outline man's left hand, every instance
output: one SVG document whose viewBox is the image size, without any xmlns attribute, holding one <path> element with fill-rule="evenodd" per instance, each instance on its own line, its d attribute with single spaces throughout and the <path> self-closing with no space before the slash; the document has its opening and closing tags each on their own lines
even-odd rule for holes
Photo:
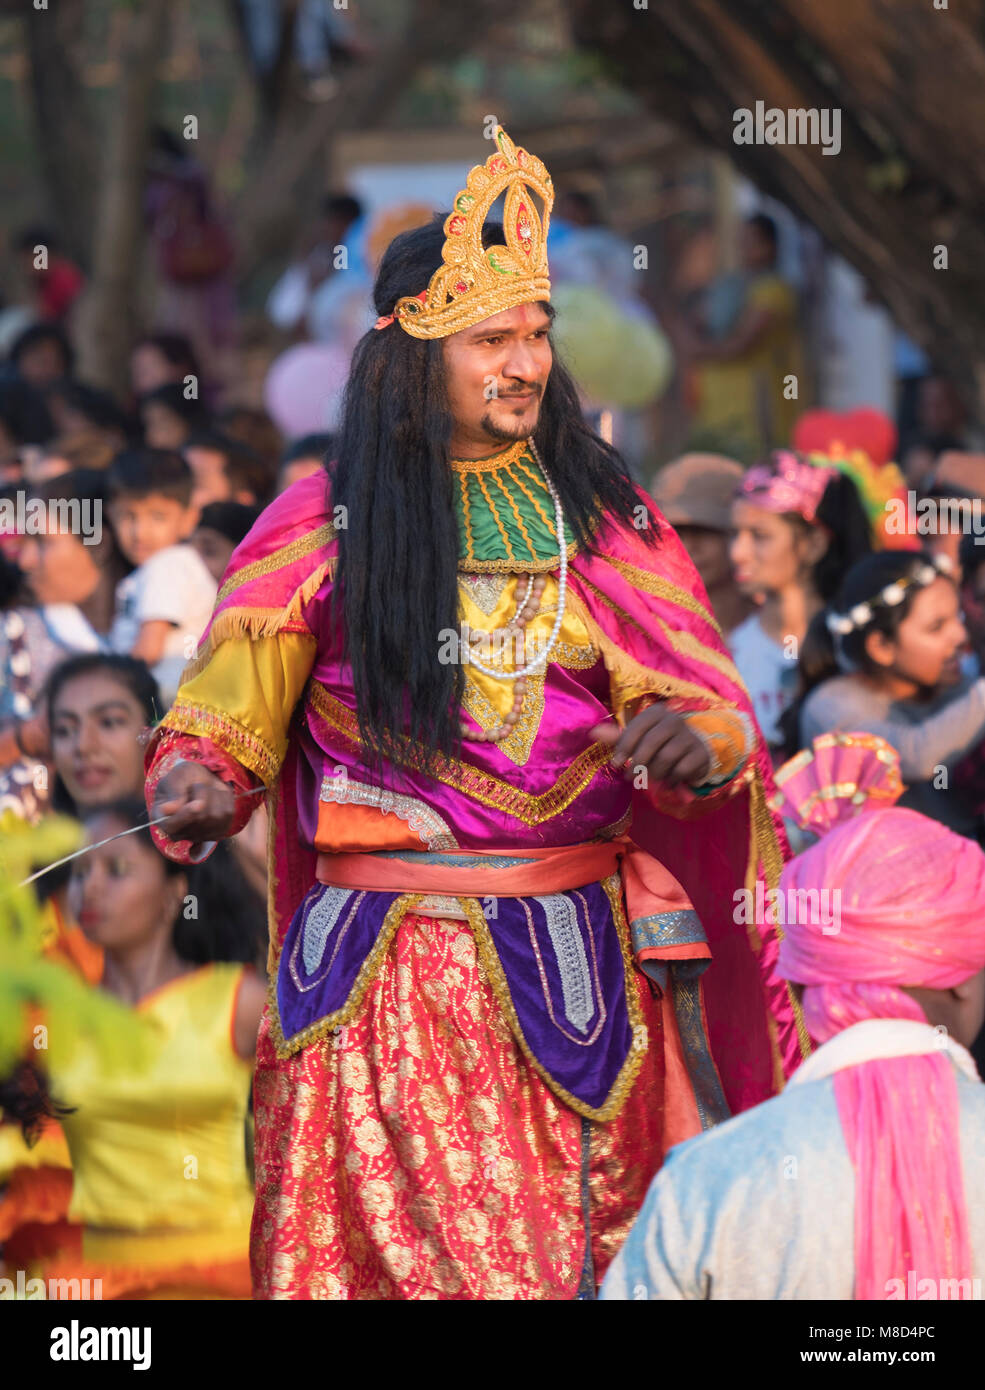
<svg viewBox="0 0 985 1390">
<path fill-rule="evenodd" d="M 648 777 L 674 785 L 682 783 L 700 787 L 711 771 L 711 760 L 706 747 L 683 718 L 665 703 L 658 701 L 633 717 L 621 731 L 615 723 L 603 723 L 592 728 L 590 736 L 595 740 L 612 746 L 612 766 L 624 768 L 627 779 L 632 779 L 637 769 L 644 766 Z"/>
</svg>

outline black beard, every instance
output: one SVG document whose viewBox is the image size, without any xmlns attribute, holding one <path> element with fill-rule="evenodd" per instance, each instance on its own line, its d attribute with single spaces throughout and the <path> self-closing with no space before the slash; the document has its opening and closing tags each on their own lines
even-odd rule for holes
<svg viewBox="0 0 985 1390">
<path fill-rule="evenodd" d="M 496 424 L 490 412 L 481 417 L 480 423 L 483 429 L 492 439 L 502 442 L 512 443 L 525 438 L 532 434 L 534 430 L 519 423 L 511 428 Z M 507 396 L 499 399 L 509 399 Z"/>
</svg>

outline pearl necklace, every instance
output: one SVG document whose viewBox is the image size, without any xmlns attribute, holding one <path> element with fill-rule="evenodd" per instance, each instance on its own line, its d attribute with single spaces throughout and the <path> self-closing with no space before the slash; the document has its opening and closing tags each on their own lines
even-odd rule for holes
<svg viewBox="0 0 985 1390">
<path fill-rule="evenodd" d="M 514 680 L 513 706 L 500 725 L 491 730 L 473 731 L 462 721 L 460 727 L 463 737 L 471 741 L 497 742 L 507 738 L 518 721 L 526 689 L 527 678 L 545 665 L 558 640 L 564 616 L 567 574 L 567 551 L 564 538 L 564 518 L 560 497 L 547 472 L 532 439 L 527 444 L 541 472 L 555 509 L 555 524 L 559 547 L 559 567 L 557 613 L 550 637 L 543 650 L 534 660 L 512 672 L 487 666 L 469 651 L 468 662 L 492 678 Z M 498 634 L 501 638 L 518 636 L 538 613 L 546 579 L 543 574 L 529 575 L 526 591 L 518 602 L 515 616 Z M 482 636 L 491 638 L 494 634 L 482 632 Z"/>
</svg>

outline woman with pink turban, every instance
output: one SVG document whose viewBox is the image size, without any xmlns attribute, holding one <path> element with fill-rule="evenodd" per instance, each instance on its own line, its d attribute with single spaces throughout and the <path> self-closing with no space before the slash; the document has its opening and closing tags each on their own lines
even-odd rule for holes
<svg viewBox="0 0 985 1390">
<path fill-rule="evenodd" d="M 801 988 L 804 1019 L 816 1048 L 781 1095 L 674 1149 L 654 1182 L 632 1232 L 606 1278 L 603 1297 L 611 1299 L 874 1299 L 981 1298 L 985 1266 L 985 1198 L 977 1178 L 985 1161 L 985 1092 L 968 1049 L 985 1021 L 985 855 L 976 844 L 913 811 L 886 804 L 886 789 L 815 777 L 811 796 L 800 798 L 801 828 L 818 830 L 819 807 L 841 805 L 838 824 L 785 867 L 773 913 L 786 915 L 777 973 Z M 867 735 L 832 735 L 841 755 Z M 816 912 L 819 894 L 827 892 L 838 911 Z M 786 765 L 802 777 L 808 753 Z"/>
</svg>

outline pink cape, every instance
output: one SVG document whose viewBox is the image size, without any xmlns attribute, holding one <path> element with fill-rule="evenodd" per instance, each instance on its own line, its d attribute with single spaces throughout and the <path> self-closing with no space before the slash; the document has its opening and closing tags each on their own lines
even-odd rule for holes
<svg viewBox="0 0 985 1390">
<path fill-rule="evenodd" d="M 758 879 L 775 888 L 787 847 L 781 821 L 766 806 L 772 787 L 769 756 L 757 729 L 754 755 L 739 781 L 704 798 L 658 790 L 634 793 L 632 840 L 666 867 L 684 888 L 707 933 L 713 961 L 704 981 L 711 1047 L 731 1110 L 738 1111 L 774 1095 L 809 1050 L 806 1031 L 786 983 L 774 973 L 780 928 L 737 925 L 734 910 L 737 891 L 754 888 Z M 647 494 L 639 490 L 640 501 L 660 535 L 652 548 L 632 526 L 603 522 L 597 538 L 598 554 L 578 553 L 569 563 L 568 592 L 580 606 L 592 636 L 624 693 L 664 697 L 681 710 L 727 706 L 745 712 L 755 727 L 748 696 L 724 646 L 699 577 L 677 537 Z M 194 664 L 200 670 L 216 644 L 235 634 L 257 636 L 304 628 L 303 609 L 334 573 L 337 550 L 327 478 L 318 473 L 295 484 L 268 507 L 233 555 L 219 592 L 216 608 Z M 276 950 L 301 899 L 315 880 L 316 855 L 299 840 L 298 809 L 293 795 L 300 753 L 293 739 L 268 803 L 274 828 L 271 843 L 271 946 Z"/>
</svg>

